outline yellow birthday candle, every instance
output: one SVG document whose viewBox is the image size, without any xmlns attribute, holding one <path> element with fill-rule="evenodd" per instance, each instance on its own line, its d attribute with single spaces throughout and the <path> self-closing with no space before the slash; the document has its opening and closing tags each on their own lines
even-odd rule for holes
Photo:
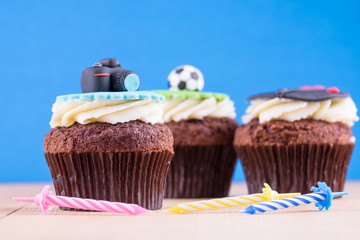
<svg viewBox="0 0 360 240">
<path fill-rule="evenodd" d="M 186 213 L 199 212 L 209 210 L 213 210 L 226 208 L 233 207 L 244 206 L 262 202 L 297 196 L 302 195 L 299 193 L 292 193 L 280 194 L 276 191 L 272 190 L 268 184 L 264 182 L 265 188 L 262 189 L 262 193 L 253 194 L 241 196 L 233 197 L 220 198 L 216 199 L 206 200 L 179 204 L 169 209 L 164 210 L 165 212 L 180 213 Z"/>
</svg>

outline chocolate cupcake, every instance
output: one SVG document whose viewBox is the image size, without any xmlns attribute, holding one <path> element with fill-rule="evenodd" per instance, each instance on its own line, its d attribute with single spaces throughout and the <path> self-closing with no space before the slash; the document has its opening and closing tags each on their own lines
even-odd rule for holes
<svg viewBox="0 0 360 240">
<path fill-rule="evenodd" d="M 235 118 L 235 112 L 234 105 L 227 95 L 218 93 L 209 93 L 199 92 L 202 88 L 204 84 L 201 72 L 192 66 L 186 65 L 175 68 L 169 76 L 170 91 L 155 91 L 166 97 L 163 116 L 165 123 L 172 131 L 174 138 L 174 145 L 175 155 L 169 169 L 165 191 L 165 197 L 170 198 L 192 198 L 223 197 L 228 195 L 234 169 L 237 158 L 232 144 L 235 131 L 238 125 L 233 119 Z"/>
<path fill-rule="evenodd" d="M 135 73 L 122 69 L 115 59 L 105 59 L 95 64 L 93 68 L 85 69 L 82 76 L 82 84 L 83 94 L 77 94 L 58 96 L 53 107 L 53 114 L 50 124 L 52 128 L 46 136 L 44 141 L 45 157 L 51 173 L 57 195 L 139 204 L 148 209 L 161 209 L 167 172 L 173 155 L 173 139 L 171 131 L 163 122 L 162 118 L 164 97 L 155 93 L 136 91 L 139 86 L 139 79 Z M 103 92 L 95 92 L 99 90 Z"/>
<path fill-rule="evenodd" d="M 256 95 L 249 98 L 250 104 L 241 120 L 247 125 L 239 126 L 235 134 L 234 145 L 242 164 L 247 182 L 249 193 L 256 193 L 265 181 L 280 192 L 296 192 L 307 193 L 311 187 L 319 181 L 325 182 L 335 191 L 343 191 L 347 169 L 354 146 L 355 139 L 350 128 L 358 119 L 357 114 L 357 109 L 353 101 L 347 93 L 341 92 L 336 88 L 325 88 L 318 86 L 314 88 L 306 87 L 299 89 L 284 89 L 276 92 Z"/>
</svg>

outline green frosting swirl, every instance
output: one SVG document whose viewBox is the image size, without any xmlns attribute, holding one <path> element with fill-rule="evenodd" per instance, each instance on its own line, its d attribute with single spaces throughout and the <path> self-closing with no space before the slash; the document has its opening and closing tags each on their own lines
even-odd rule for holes
<svg viewBox="0 0 360 240">
<path fill-rule="evenodd" d="M 203 92 L 196 91 L 182 90 L 175 91 L 161 90 L 154 90 L 152 92 L 165 96 L 166 99 L 203 99 L 214 98 L 218 101 L 221 101 L 229 98 L 229 96 L 225 94 L 221 93 Z"/>
</svg>

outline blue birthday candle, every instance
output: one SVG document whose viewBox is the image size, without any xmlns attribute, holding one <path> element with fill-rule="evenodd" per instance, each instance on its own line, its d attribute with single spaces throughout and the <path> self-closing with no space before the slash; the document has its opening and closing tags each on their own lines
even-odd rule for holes
<svg viewBox="0 0 360 240">
<path fill-rule="evenodd" d="M 246 213 L 250 214 L 261 213 L 271 211 L 275 211 L 281 209 L 303 205 L 313 203 L 315 203 L 315 206 L 319 208 L 320 211 L 325 208 L 327 210 L 329 209 L 332 203 L 333 198 L 348 194 L 347 192 L 340 192 L 332 193 L 331 188 L 327 186 L 325 182 L 318 182 L 318 188 L 313 186 L 311 189 L 314 193 L 305 194 L 300 196 L 294 197 L 286 198 L 279 200 L 269 201 L 264 203 L 254 204 L 248 207 L 244 210 L 240 211 L 242 213 Z"/>
</svg>

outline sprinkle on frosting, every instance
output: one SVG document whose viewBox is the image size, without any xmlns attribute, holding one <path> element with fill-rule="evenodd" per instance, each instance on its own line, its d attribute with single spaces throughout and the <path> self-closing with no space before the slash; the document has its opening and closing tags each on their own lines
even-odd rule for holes
<svg viewBox="0 0 360 240">
<path fill-rule="evenodd" d="M 348 93 L 339 91 L 336 87 L 332 87 L 327 89 L 321 86 L 309 87 L 310 86 L 305 86 L 298 89 L 282 89 L 272 93 L 264 93 L 255 95 L 248 98 L 248 101 L 251 101 L 259 99 L 275 99 L 273 98 L 289 99 L 301 101 L 313 102 L 317 102 L 334 99 L 342 99 L 350 96 Z"/>
<path fill-rule="evenodd" d="M 85 100 L 89 99 L 90 100 L 104 99 L 115 100 L 151 100 L 164 101 L 165 97 L 159 94 L 157 94 L 152 92 L 144 91 L 133 91 L 131 92 L 95 92 L 83 94 L 77 94 L 63 95 L 59 96 L 56 98 L 56 102 L 60 102 L 74 100 L 76 99 Z"/>
<path fill-rule="evenodd" d="M 162 95 L 167 99 L 182 99 L 180 100 L 189 99 L 205 99 L 214 98 L 219 101 L 227 99 L 229 99 L 229 96 L 225 94 L 221 93 L 204 92 L 194 91 L 185 90 L 173 91 L 160 90 L 156 90 L 155 93 Z"/>
</svg>

